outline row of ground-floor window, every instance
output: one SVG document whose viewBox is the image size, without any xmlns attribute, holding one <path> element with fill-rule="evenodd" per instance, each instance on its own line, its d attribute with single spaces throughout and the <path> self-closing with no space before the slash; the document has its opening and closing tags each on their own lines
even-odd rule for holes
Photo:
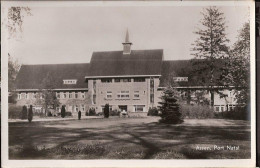
<svg viewBox="0 0 260 168">
<path fill-rule="evenodd" d="M 238 105 L 234 104 L 228 104 L 226 105 L 214 105 L 214 111 L 217 112 L 231 111 Z"/>
<path fill-rule="evenodd" d="M 148 110 L 148 108 L 144 105 L 109 105 L 109 109 L 110 111 L 115 110 L 121 111 L 121 112 L 125 111 L 134 112 L 147 112 Z M 90 107 L 84 104 L 80 104 L 78 105 L 65 105 L 65 108 L 67 112 L 70 112 L 75 113 L 79 111 L 84 112 L 88 111 L 89 108 Z M 217 112 L 231 111 L 232 110 L 237 106 L 233 104 L 229 104 L 227 105 L 214 105 L 214 111 Z M 40 106 L 33 106 L 33 110 L 36 112 L 45 112 L 45 110 Z M 105 105 L 101 105 L 103 106 L 98 106 L 94 107 L 97 113 L 98 112 L 104 112 Z M 52 108 L 54 107 L 50 107 L 48 108 L 53 110 L 51 111 L 54 111 L 58 113 L 61 112 L 61 107 L 56 107 L 56 109 Z M 29 107 L 31 105 L 27 105 L 29 109 Z"/>
<path fill-rule="evenodd" d="M 147 109 L 145 105 L 130 105 L 132 106 L 126 105 L 110 105 L 109 108 L 110 111 L 115 110 L 121 111 L 138 112 L 147 112 Z M 68 113 L 69 112 L 75 113 L 79 111 L 84 112 L 88 111 L 88 110 L 90 107 L 84 104 L 81 104 L 77 105 L 65 105 L 65 109 Z M 41 106 L 33 106 L 33 111 L 40 113 L 41 112 L 45 112 L 44 108 Z M 98 107 L 99 106 L 94 107 L 97 113 L 98 112 L 104 112 L 105 105 L 103 105 Z M 58 113 L 61 112 L 61 105 L 60 107 L 56 107 L 56 109 L 53 109 L 55 108 L 51 106 L 47 107 L 53 111 L 58 112 Z M 27 108 L 31 107 L 29 106 L 31 105 L 27 105 Z"/>
</svg>

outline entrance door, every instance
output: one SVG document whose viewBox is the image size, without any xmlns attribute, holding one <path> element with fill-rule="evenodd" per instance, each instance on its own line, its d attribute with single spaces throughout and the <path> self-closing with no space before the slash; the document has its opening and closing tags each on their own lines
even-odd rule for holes
<svg viewBox="0 0 260 168">
<path fill-rule="evenodd" d="M 119 105 L 119 107 L 120 111 L 124 111 L 124 109 L 127 113 L 127 105 Z"/>
</svg>

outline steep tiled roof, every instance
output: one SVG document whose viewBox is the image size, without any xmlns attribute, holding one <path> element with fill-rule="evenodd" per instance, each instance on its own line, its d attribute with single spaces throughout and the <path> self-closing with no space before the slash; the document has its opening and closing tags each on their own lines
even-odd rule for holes
<svg viewBox="0 0 260 168">
<path fill-rule="evenodd" d="M 81 88 L 87 88 L 87 84 L 84 77 L 87 72 L 89 67 L 89 63 L 85 63 L 81 64 L 57 64 L 35 65 L 22 65 L 16 79 L 16 89 L 39 89 L 42 85 L 43 87 L 43 80 L 47 78 L 48 74 L 51 78 L 53 86 L 51 87 L 54 87 L 58 89 Z M 74 84 L 63 84 L 63 80 L 67 80 L 65 79 L 76 79 L 78 83 Z"/>
<path fill-rule="evenodd" d="M 161 75 L 161 67 L 163 56 L 163 50 L 159 49 L 157 50 L 132 50 L 130 54 L 123 54 L 123 51 L 98 52 L 93 52 L 92 59 L 91 58 L 89 71 L 87 72 L 86 77 L 107 76 L 115 76 L 138 75 Z"/>
<path fill-rule="evenodd" d="M 162 64 L 162 75 L 160 79 L 160 87 L 164 87 L 167 86 L 167 82 L 169 82 L 169 79 L 173 77 L 188 77 L 188 82 L 182 81 L 184 82 L 177 82 L 178 85 L 183 87 L 188 86 L 207 86 L 207 82 L 209 82 L 209 78 L 210 73 L 208 68 L 204 69 L 206 70 L 201 70 L 200 73 L 196 73 L 196 66 L 193 66 L 192 60 L 176 60 L 172 61 L 163 61 Z M 215 63 L 216 69 L 214 72 L 214 78 L 217 79 L 219 78 L 221 72 L 220 68 L 224 66 L 224 61 L 219 59 L 220 60 L 215 60 Z M 195 61 L 200 61 L 200 65 L 202 65 L 202 67 L 208 66 L 210 64 L 203 60 L 197 60 Z M 219 85 L 218 80 L 214 80 L 214 85 Z"/>
</svg>

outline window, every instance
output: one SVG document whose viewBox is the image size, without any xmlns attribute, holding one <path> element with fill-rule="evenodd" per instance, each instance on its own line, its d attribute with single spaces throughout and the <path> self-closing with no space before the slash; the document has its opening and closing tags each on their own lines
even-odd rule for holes
<svg viewBox="0 0 260 168">
<path fill-rule="evenodd" d="M 154 103 L 154 80 L 152 77 L 150 80 L 150 103 Z"/>
<path fill-rule="evenodd" d="M 140 95 L 139 96 L 139 91 L 134 91 L 134 97 L 135 99 L 139 99 Z"/>
<path fill-rule="evenodd" d="M 129 91 L 121 91 L 117 93 L 117 98 L 122 99 L 129 99 L 130 95 L 129 97 Z"/>
<path fill-rule="evenodd" d="M 85 110 L 85 105 L 81 105 L 81 111 L 84 112 Z"/>
<path fill-rule="evenodd" d="M 115 82 L 131 82 L 131 78 L 117 78 L 116 77 Z"/>
<path fill-rule="evenodd" d="M 75 92 L 75 97 L 77 100 L 78 96 L 78 92 Z"/>
<path fill-rule="evenodd" d="M 224 110 L 224 107 L 221 107 L 221 112 L 225 111 Z"/>
<path fill-rule="evenodd" d="M 112 99 L 112 91 L 107 91 L 106 96 L 107 99 Z"/>
<path fill-rule="evenodd" d="M 73 93 L 71 92 L 69 92 L 69 97 L 70 99 L 73 98 Z"/>
<path fill-rule="evenodd" d="M 36 92 L 33 92 L 32 95 L 33 99 L 36 99 Z"/>
<path fill-rule="evenodd" d="M 75 111 L 78 112 L 79 110 L 79 106 L 77 105 L 75 105 Z"/>
<path fill-rule="evenodd" d="M 177 82 L 186 81 L 187 82 L 188 81 L 188 77 L 173 77 L 173 80 Z"/>
<path fill-rule="evenodd" d="M 63 80 L 63 84 L 76 84 L 77 82 L 77 80 L 75 79 L 71 79 L 73 80 Z"/>
<path fill-rule="evenodd" d="M 59 100 L 60 98 L 60 92 L 56 92 L 56 96 Z"/>
<path fill-rule="evenodd" d="M 150 97 L 150 103 L 154 103 L 154 94 L 151 94 Z"/>
<path fill-rule="evenodd" d="M 29 99 L 29 95 L 26 91 L 25 95 L 25 99 Z"/>
<path fill-rule="evenodd" d="M 20 100 L 22 98 L 21 93 L 18 93 L 18 99 Z"/>
<path fill-rule="evenodd" d="M 63 92 L 63 98 L 66 99 L 67 97 L 67 96 L 66 92 Z"/>
<path fill-rule="evenodd" d="M 96 80 L 93 80 L 93 91 L 95 95 L 96 93 Z"/>
<path fill-rule="evenodd" d="M 93 104 L 96 104 L 96 95 L 94 93 L 93 98 Z"/>
<path fill-rule="evenodd" d="M 85 92 L 81 92 L 81 96 L 84 100 L 85 96 Z"/>
<path fill-rule="evenodd" d="M 144 112 L 145 105 L 135 105 L 134 108 L 135 108 L 135 112 Z"/>
<path fill-rule="evenodd" d="M 134 78 L 134 82 L 145 82 L 145 78 Z"/>
<path fill-rule="evenodd" d="M 219 112 L 219 107 L 216 107 L 216 111 Z"/>
<path fill-rule="evenodd" d="M 110 78 L 102 78 L 101 81 L 103 83 L 112 83 L 112 79 Z"/>
</svg>

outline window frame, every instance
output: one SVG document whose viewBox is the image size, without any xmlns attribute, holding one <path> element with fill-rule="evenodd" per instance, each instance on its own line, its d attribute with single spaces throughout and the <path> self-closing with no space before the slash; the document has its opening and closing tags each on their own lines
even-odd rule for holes
<svg viewBox="0 0 260 168">
<path fill-rule="evenodd" d="M 113 98 L 113 94 L 112 91 L 106 91 L 106 99 L 112 99 Z M 109 97 L 108 98 L 108 96 L 109 96 Z"/>
<path fill-rule="evenodd" d="M 136 112 L 144 112 L 145 105 L 134 105 L 135 111 Z M 142 109 L 141 111 L 140 109 L 141 107 Z M 138 109 L 139 108 L 139 111 Z"/>
<path fill-rule="evenodd" d="M 136 99 L 140 99 L 140 91 L 134 91 L 133 98 Z"/>
<path fill-rule="evenodd" d="M 117 99 L 130 99 L 130 91 L 120 91 L 118 92 L 117 93 Z"/>
<path fill-rule="evenodd" d="M 81 92 L 81 98 L 83 98 L 84 100 L 85 96 L 85 92 Z"/>
</svg>

